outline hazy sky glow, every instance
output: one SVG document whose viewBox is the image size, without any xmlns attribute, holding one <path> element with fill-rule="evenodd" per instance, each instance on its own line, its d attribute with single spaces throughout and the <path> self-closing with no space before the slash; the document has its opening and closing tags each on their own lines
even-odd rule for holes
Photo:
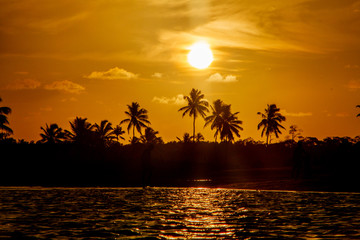
<svg viewBox="0 0 360 240">
<path fill-rule="evenodd" d="M 136 101 L 149 112 L 149 117 L 153 127 L 166 142 L 192 131 L 191 118 L 182 118 L 178 110 L 184 102 L 182 96 L 188 94 L 193 87 L 201 90 L 210 103 L 219 98 L 232 106 L 232 111 L 239 111 L 238 117 L 244 122 L 242 138 L 252 137 L 260 140 L 260 132 L 256 128 L 261 119 L 256 113 L 264 110 L 267 104 L 276 103 L 287 117 L 285 136 L 291 124 L 295 124 L 303 130 L 303 135 L 321 138 L 329 136 L 360 136 L 360 118 L 355 118 L 360 110 L 355 108 L 360 101 L 360 1 L 342 0 L 295 0 L 291 1 L 261 0 L 228 1 L 152 0 L 137 1 L 129 0 L 114 1 L 98 0 L 89 1 L 71 0 L 56 1 L 38 0 L 17 1 L 0 0 L 0 96 L 3 100 L 2 105 L 12 107 L 13 113 L 8 117 L 16 139 L 38 140 L 41 126 L 55 122 L 62 128 L 69 129 L 69 121 L 77 117 L 87 117 L 91 124 L 106 119 L 117 125 L 125 116 L 126 105 Z M 210 45 L 215 59 L 208 68 L 200 70 L 188 65 L 187 56 L 189 47 L 197 41 L 205 41 Z M 198 120 L 197 127 L 205 136 L 205 140 L 213 140 L 210 128 L 203 129 L 204 120 Z"/>
</svg>

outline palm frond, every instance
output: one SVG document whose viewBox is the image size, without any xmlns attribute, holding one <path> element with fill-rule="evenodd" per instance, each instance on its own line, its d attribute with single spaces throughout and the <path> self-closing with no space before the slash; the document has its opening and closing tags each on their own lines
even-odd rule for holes
<svg viewBox="0 0 360 240">
<path fill-rule="evenodd" d="M 12 108 L 6 107 L 0 107 L 0 114 L 5 114 L 6 115 L 10 114 L 12 110 L 10 109 Z"/>
</svg>

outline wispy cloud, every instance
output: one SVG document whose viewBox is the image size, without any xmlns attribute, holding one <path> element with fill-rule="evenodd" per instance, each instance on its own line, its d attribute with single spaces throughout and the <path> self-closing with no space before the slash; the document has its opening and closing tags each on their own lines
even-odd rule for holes
<svg viewBox="0 0 360 240">
<path fill-rule="evenodd" d="M 179 58 L 176 56 L 182 54 L 179 49 L 186 50 L 189 45 L 196 41 L 203 40 L 208 42 L 217 53 L 217 58 L 223 58 L 229 61 L 233 53 L 224 49 L 241 49 L 289 52 L 325 53 L 348 49 L 358 46 L 358 27 L 359 17 L 358 12 L 359 4 L 352 1 L 328 1 L 325 7 L 321 1 L 313 0 L 277 1 L 258 0 L 256 4 L 248 0 L 237 2 L 224 0 L 207 6 L 209 12 L 211 12 L 211 17 L 203 19 L 203 21 L 193 21 L 201 17 L 193 14 L 197 9 L 191 9 L 190 1 L 183 5 L 171 8 L 165 1 L 159 1 L 165 6 L 172 9 L 163 17 L 171 19 L 174 15 L 183 17 L 197 23 L 190 28 L 164 29 L 158 29 L 158 44 L 149 51 L 153 55 L 161 55 L 175 61 Z M 356 14 L 348 14 L 352 12 Z"/>
<path fill-rule="evenodd" d="M 205 81 L 212 82 L 227 83 L 236 82 L 238 81 L 236 76 L 232 75 L 223 76 L 219 73 L 214 73 L 216 74 L 213 74 Z"/>
<path fill-rule="evenodd" d="M 78 94 L 84 91 L 85 89 L 84 87 L 76 83 L 72 82 L 68 80 L 55 81 L 51 83 L 43 85 L 40 81 L 32 79 L 23 79 L 21 80 L 17 80 L 10 83 L 0 89 L 11 90 L 32 90 L 36 89 L 55 90 L 63 91 L 65 92 Z"/>
<path fill-rule="evenodd" d="M 34 29 L 39 30 L 53 34 L 57 33 L 67 28 L 75 23 L 77 23 L 85 19 L 88 15 L 89 14 L 85 12 L 81 12 L 71 16 L 66 16 L 61 18 L 55 19 L 39 19 L 39 20 L 28 23 L 29 27 Z"/>
<path fill-rule="evenodd" d="M 69 97 L 71 98 L 65 98 L 60 101 L 62 102 L 74 102 L 78 101 L 78 99 L 73 97 Z"/>
<path fill-rule="evenodd" d="M 138 77 L 138 74 L 135 74 L 124 69 L 116 67 L 112 68 L 107 71 L 95 71 L 84 77 L 91 79 L 98 79 L 117 80 L 123 79 L 127 80 L 134 79 Z"/>
<path fill-rule="evenodd" d="M 43 87 L 47 90 L 54 90 L 65 91 L 65 92 L 78 94 L 84 91 L 85 89 L 84 87 L 76 83 L 72 82 L 68 80 L 63 80 L 61 81 L 56 81 L 46 85 Z"/>
<path fill-rule="evenodd" d="M 358 80 L 352 80 L 350 81 L 346 84 L 346 87 L 351 91 L 355 91 L 360 89 L 360 81 Z"/>
<path fill-rule="evenodd" d="M 170 97 L 172 98 L 164 97 L 159 97 L 155 96 L 152 100 L 154 102 L 160 103 L 163 104 L 169 104 L 182 105 L 186 103 L 186 99 L 185 101 L 184 96 L 185 95 L 179 94 L 175 97 Z"/>
<path fill-rule="evenodd" d="M 177 85 L 182 85 L 186 83 L 183 81 L 176 81 L 172 80 L 174 81 L 167 81 L 170 83 Z"/>
<path fill-rule="evenodd" d="M 25 71 L 16 71 L 18 72 L 14 72 L 14 74 L 21 75 L 28 75 L 29 73 Z"/>
<path fill-rule="evenodd" d="M 348 64 L 343 67 L 346 69 L 359 69 L 359 65 L 355 64 Z"/>
<path fill-rule="evenodd" d="M 7 41 L 15 40 L 20 41 L 15 33 L 33 40 L 32 47 L 34 51 L 19 52 L 17 44 L 8 44 L 6 50 L 0 54 L 5 56 L 20 55 L 38 57 L 48 57 L 68 59 L 126 59 L 158 61 L 167 60 L 179 61 L 179 57 L 171 56 L 182 54 L 185 47 L 197 40 L 208 40 L 209 44 L 222 55 L 230 56 L 234 51 L 228 51 L 224 48 L 287 51 L 320 51 L 328 49 L 336 50 L 343 48 L 351 49 L 354 45 L 358 46 L 358 23 L 359 1 L 327 1 L 325 5 L 318 0 L 295 0 L 291 1 L 257 0 L 255 5 L 251 0 L 240 1 L 226 0 L 216 2 L 181 0 L 177 1 L 159 0 L 153 0 L 143 1 L 144 8 L 137 7 L 136 1 L 114 1 L 110 4 L 103 4 L 103 1 L 62 1 L 52 2 L 34 0 L 32 1 L 2 1 L 2 7 L 0 11 L 1 32 L 6 32 L 9 36 L 1 36 Z M 67 33 L 58 38 L 52 34 Z M 146 19 L 140 26 L 139 19 Z M 118 21 L 114 21 L 114 11 L 117 17 Z M 41 8 L 32 7 L 41 4 Z M 153 31 L 146 31 L 150 26 Z M 130 36 L 125 39 L 119 36 Z M 62 46 L 57 49 L 52 46 Z M 140 30 L 141 25 L 144 31 Z"/>
<path fill-rule="evenodd" d="M 53 108 L 48 106 L 49 107 L 42 107 L 38 110 L 42 111 L 47 112 L 53 111 Z"/>
<path fill-rule="evenodd" d="M 163 74 L 158 72 L 156 72 L 151 76 L 154 78 L 162 78 L 163 76 Z"/>
<path fill-rule="evenodd" d="M 281 110 L 281 112 L 284 116 L 297 117 L 308 117 L 313 115 L 312 112 L 288 112 L 285 110 Z"/>
<path fill-rule="evenodd" d="M 21 80 L 17 80 L 10 83 L 6 85 L 3 89 L 10 90 L 17 90 L 34 89 L 38 88 L 42 85 L 41 84 L 39 81 L 32 79 L 23 79 Z"/>
<path fill-rule="evenodd" d="M 336 113 L 335 116 L 338 117 L 345 118 L 343 117 L 348 117 L 351 115 L 349 113 L 343 112 L 338 112 L 340 113 Z"/>
</svg>

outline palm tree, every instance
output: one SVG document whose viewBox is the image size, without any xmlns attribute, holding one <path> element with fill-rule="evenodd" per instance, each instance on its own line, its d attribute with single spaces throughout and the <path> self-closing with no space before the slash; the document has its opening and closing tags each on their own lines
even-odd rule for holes
<svg viewBox="0 0 360 240">
<path fill-rule="evenodd" d="M 280 123 L 286 120 L 285 116 L 284 116 L 279 112 L 281 108 L 277 108 L 276 104 L 272 104 L 270 105 L 268 104 L 266 110 L 265 108 L 265 113 L 258 112 L 257 114 L 262 116 L 262 120 L 258 125 L 258 130 L 262 127 L 264 128 L 263 129 L 261 133 L 262 138 L 265 132 L 266 138 L 266 145 L 268 145 L 269 141 L 269 135 L 270 137 L 273 132 L 277 138 L 278 138 L 281 133 L 279 127 L 285 129 Z"/>
<path fill-rule="evenodd" d="M 152 143 L 156 144 L 159 143 L 163 143 L 163 141 L 161 137 L 158 137 L 156 136 L 159 132 L 152 129 L 153 128 L 147 127 L 145 130 L 145 134 L 140 137 L 140 141 L 143 143 Z"/>
<path fill-rule="evenodd" d="M 132 102 L 132 104 L 131 105 L 127 105 L 129 111 L 125 111 L 125 114 L 130 118 L 125 119 L 120 122 L 120 124 L 125 123 L 129 123 L 127 128 L 128 134 L 131 127 L 133 128 L 133 140 L 135 136 L 135 128 L 142 136 L 141 129 L 142 127 L 146 128 L 148 126 L 145 124 L 150 124 L 147 113 L 149 112 L 145 109 L 140 107 L 140 105 L 136 102 Z"/>
<path fill-rule="evenodd" d="M 303 131 L 300 129 L 295 125 L 291 125 L 289 128 L 289 133 L 291 136 L 292 142 L 294 142 L 297 136 L 298 137 L 299 137 L 301 133 L 299 133 Z"/>
<path fill-rule="evenodd" d="M 356 117 L 360 117 L 360 113 L 356 115 L 358 116 Z M 355 106 L 358 108 L 360 108 L 360 105 Z"/>
<path fill-rule="evenodd" d="M 108 143 L 112 141 L 115 137 L 114 133 L 113 132 L 112 124 L 107 120 L 102 120 L 100 124 L 101 125 L 95 124 L 94 125 L 96 135 L 102 144 L 106 145 Z"/>
<path fill-rule="evenodd" d="M 228 142 L 232 142 L 234 139 L 234 134 L 238 137 L 240 137 L 239 131 L 244 129 L 240 126 L 242 123 L 241 119 L 239 121 L 236 115 L 240 112 L 232 113 L 231 114 L 230 106 L 232 105 L 227 105 L 224 109 L 224 111 L 221 118 L 221 122 L 220 127 L 221 127 L 220 136 L 221 140 L 224 140 Z"/>
<path fill-rule="evenodd" d="M 135 137 L 137 136 L 130 138 L 129 141 L 131 144 L 136 144 L 140 143 L 140 140 L 142 139 Z"/>
<path fill-rule="evenodd" d="M 73 121 L 74 122 L 68 122 L 70 123 L 71 131 L 73 132 L 69 132 L 69 138 L 71 138 L 74 142 L 81 143 L 88 143 L 90 139 L 92 136 L 92 131 L 94 127 L 92 124 L 87 121 L 87 118 L 76 117 Z"/>
<path fill-rule="evenodd" d="M 120 137 L 123 141 L 124 140 L 126 139 L 120 135 L 122 135 L 126 132 L 124 131 L 123 131 L 121 126 L 120 125 L 120 124 L 116 126 L 113 130 L 113 133 L 116 137 L 118 142 Z"/>
<path fill-rule="evenodd" d="M 183 111 L 183 113 L 182 117 L 184 117 L 187 113 L 190 117 L 193 116 L 193 141 L 195 141 L 195 121 L 198 116 L 199 115 L 204 118 L 206 117 L 206 113 L 204 112 L 208 112 L 208 103 L 204 98 L 204 94 L 201 93 L 201 91 L 193 88 L 190 93 L 190 96 L 184 96 L 184 99 L 187 100 L 187 106 L 182 107 L 177 111 Z"/>
<path fill-rule="evenodd" d="M 62 143 L 65 138 L 65 132 L 61 129 L 63 128 L 58 127 L 58 125 L 54 123 L 55 124 L 50 124 L 50 126 L 49 127 L 47 123 L 45 128 L 41 127 L 41 130 L 44 132 L 40 134 L 40 135 L 42 139 L 38 142 L 45 143 Z"/>
<path fill-rule="evenodd" d="M 9 122 L 6 115 L 10 114 L 11 112 L 11 108 L 7 107 L 0 107 L 0 130 L 8 134 L 12 134 L 13 132 L 13 130 L 8 126 L 6 125 L 9 125 Z M 0 102 L 2 102 L 2 100 L 0 97 Z"/>
<path fill-rule="evenodd" d="M 198 143 L 205 140 L 204 136 L 203 136 L 200 132 L 196 134 L 195 139 L 197 143 Z"/>
<path fill-rule="evenodd" d="M 216 128 L 215 135 L 214 133 L 215 143 L 217 140 L 217 135 L 219 134 L 220 130 L 220 128 L 221 116 L 224 110 L 224 104 L 222 100 L 218 99 L 213 102 L 213 106 L 210 106 L 212 110 L 212 115 L 206 117 L 205 119 L 205 123 L 204 127 L 208 126 L 211 122 L 211 130 L 214 130 L 212 129 Z"/>
<path fill-rule="evenodd" d="M 212 115 L 205 118 L 206 122 L 204 126 L 205 127 L 211 123 L 211 130 L 215 129 L 214 137 L 216 142 L 217 138 L 217 135 L 220 134 L 220 139 L 223 141 L 234 141 L 234 133 L 238 137 L 240 137 L 239 131 L 244 129 L 240 126 L 242 123 L 241 119 L 239 121 L 236 115 L 240 112 L 231 113 L 231 105 L 224 104 L 219 98 L 213 103 L 212 110 Z"/>
<path fill-rule="evenodd" d="M 192 140 L 192 138 L 189 133 L 184 133 L 183 137 L 181 140 L 178 136 L 177 138 L 179 142 L 188 143 L 190 143 Z"/>
</svg>

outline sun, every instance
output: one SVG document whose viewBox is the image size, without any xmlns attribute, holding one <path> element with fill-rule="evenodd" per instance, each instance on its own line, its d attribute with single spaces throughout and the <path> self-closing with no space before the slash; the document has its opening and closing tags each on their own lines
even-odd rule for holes
<svg viewBox="0 0 360 240">
<path fill-rule="evenodd" d="M 198 69 L 204 69 L 206 68 L 212 63 L 213 59 L 213 55 L 211 50 L 209 44 L 208 44 L 204 42 L 197 42 L 190 47 L 190 51 L 187 56 L 188 63 L 192 66 Z"/>
</svg>

